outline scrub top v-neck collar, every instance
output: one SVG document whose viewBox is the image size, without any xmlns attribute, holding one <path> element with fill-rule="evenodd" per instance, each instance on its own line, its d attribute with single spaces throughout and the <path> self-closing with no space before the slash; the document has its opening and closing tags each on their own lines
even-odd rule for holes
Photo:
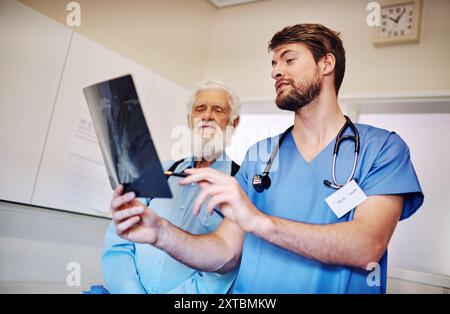
<svg viewBox="0 0 450 314">
<path fill-rule="evenodd" d="M 309 166 L 312 165 L 317 162 L 321 159 L 323 154 L 327 154 L 329 152 L 332 156 L 332 151 L 330 151 L 334 145 L 335 139 L 334 137 L 325 147 L 320 150 L 318 154 L 316 154 L 312 160 L 308 162 L 304 157 L 298 148 L 293 135 L 293 134 L 292 130 L 286 137 L 286 138 L 284 142 L 286 142 L 281 145 L 280 150 L 283 145 L 289 146 L 290 145 L 294 145 L 291 149 L 295 150 L 296 154 L 300 159 L 303 163 Z"/>
</svg>

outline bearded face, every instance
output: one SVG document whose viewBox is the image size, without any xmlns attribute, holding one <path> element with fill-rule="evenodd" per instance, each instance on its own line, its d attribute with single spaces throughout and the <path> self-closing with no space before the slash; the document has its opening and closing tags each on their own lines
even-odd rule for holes
<svg viewBox="0 0 450 314">
<path fill-rule="evenodd" d="M 192 131 L 193 155 L 198 160 L 203 160 L 212 161 L 218 158 L 223 153 L 230 142 L 234 127 L 228 126 L 223 129 L 213 120 L 205 121 L 198 119 L 199 120 L 194 122 L 194 127 L 190 130 Z"/>
<path fill-rule="evenodd" d="M 285 79 L 280 85 L 281 91 L 277 95 L 275 102 L 279 109 L 297 112 L 298 111 L 312 102 L 318 97 L 321 91 L 321 82 L 317 70 L 314 74 L 309 77 L 305 77 L 302 81 L 297 83 L 291 79 Z"/>
<path fill-rule="evenodd" d="M 230 98 L 226 91 L 219 89 L 200 90 L 196 96 L 189 119 L 189 124 L 191 129 L 192 135 L 193 152 L 194 156 L 197 160 L 202 160 L 213 161 L 222 154 L 229 143 L 233 132 L 235 123 L 232 126 L 230 122 L 232 111 L 230 105 Z"/>
</svg>

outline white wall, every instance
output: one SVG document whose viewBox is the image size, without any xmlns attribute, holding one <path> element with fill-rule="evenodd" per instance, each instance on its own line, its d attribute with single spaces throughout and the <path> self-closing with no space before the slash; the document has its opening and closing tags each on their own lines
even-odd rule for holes
<svg viewBox="0 0 450 314">
<path fill-rule="evenodd" d="M 299 0 L 268 0 L 254 3 L 250 5 L 232 7 L 220 10 L 216 14 L 205 78 L 220 78 L 236 87 L 240 96 L 275 96 L 273 81 L 270 76 L 271 66 L 271 54 L 267 52 L 267 44 L 276 31 L 281 30 L 284 26 L 306 22 L 320 23 L 341 32 L 347 57 L 347 67 L 342 89 L 342 93 L 392 91 L 403 91 L 445 89 L 450 89 L 450 60 L 447 56 L 450 49 L 450 41 L 448 35 L 450 28 L 450 0 L 424 0 L 421 39 L 419 44 L 400 45 L 375 48 L 372 43 L 372 29 L 366 25 L 366 6 L 369 0 L 325 0 L 321 1 Z"/>
<path fill-rule="evenodd" d="M 359 122 L 373 125 L 397 132 L 407 143 L 411 152 L 411 157 L 422 187 L 425 197 L 424 203 L 417 213 L 408 219 L 399 223 L 390 243 L 389 252 L 389 265 L 393 267 L 413 270 L 427 273 L 444 275 L 450 277 L 450 195 L 448 191 L 448 177 L 450 173 L 450 142 L 448 138 L 450 134 L 450 114 L 361 114 Z"/>
<path fill-rule="evenodd" d="M 84 290 L 89 290 L 90 285 L 103 283 L 101 268 L 101 258 L 104 234 L 109 223 L 108 219 L 51 210 L 23 205 L 0 202 L 0 293 L 80 293 Z M 67 286 L 66 279 L 70 272 L 66 268 L 71 261 L 80 264 L 81 278 L 80 286 Z"/>
<path fill-rule="evenodd" d="M 215 8 L 206 0 L 115 0 L 77 0 L 81 8 L 81 27 L 73 27 L 73 30 L 142 65 L 178 84 L 190 89 L 199 78 L 203 75 L 207 60 L 208 50 L 215 13 Z M 51 17 L 65 26 L 68 13 L 65 6 L 71 1 L 51 0 L 20 0 L 25 4 Z"/>
<path fill-rule="evenodd" d="M 450 89 L 450 61 L 446 54 L 450 49 L 450 42 L 448 38 L 450 2 L 446 0 L 424 0 L 420 43 L 375 48 L 372 43 L 372 29 L 366 25 L 367 12 L 366 7 L 371 0 L 325 0 L 321 1 L 305 0 L 268 0 L 216 10 L 207 0 L 150 0 L 146 1 L 136 0 L 125 1 L 115 0 L 79 0 L 82 11 L 82 26 L 72 28 L 78 32 L 178 83 L 189 89 L 197 81 L 202 78 L 223 80 L 235 87 L 241 96 L 274 96 L 273 82 L 270 76 L 270 55 L 267 51 L 267 44 L 271 37 L 285 26 L 305 22 L 317 22 L 341 32 L 347 54 L 347 70 L 342 89 L 343 93 L 385 91 L 402 91 Z M 64 0 L 20 0 L 31 7 L 42 12 L 65 25 L 67 13 Z"/>
<path fill-rule="evenodd" d="M 2 150 L 0 157 L 1 172 L 0 181 L 0 199 L 6 199 L 24 202 L 30 202 L 44 144 L 52 112 L 64 65 L 65 58 L 71 36 L 71 30 L 60 26 L 57 22 L 42 16 L 31 9 L 10 0 L 0 1 L 0 84 L 1 88 L 0 97 L 0 146 Z"/>
<path fill-rule="evenodd" d="M 8 88 L 0 96 L 1 123 L 0 142 L 3 146 L 8 148 L 0 157 L 0 169 L 2 173 L 0 180 L 0 199 L 92 214 L 106 215 L 111 191 L 105 170 L 100 175 L 104 175 L 103 186 L 98 204 L 88 207 L 63 201 L 58 196 L 66 167 L 70 161 L 69 148 L 80 118 L 90 119 L 82 89 L 95 83 L 126 74 L 132 74 L 155 145 L 161 159 L 171 159 L 171 148 L 176 139 L 170 137 L 173 127 L 186 124 L 185 103 L 188 97 L 187 90 L 144 67 L 77 33 L 19 2 L 12 0 L 3 0 L 1 4 L 1 20 L 0 40 L 3 46 L 0 66 L 3 70 L 0 76 L 1 83 Z M 87 182 L 82 188 L 94 190 L 94 184 Z"/>
</svg>

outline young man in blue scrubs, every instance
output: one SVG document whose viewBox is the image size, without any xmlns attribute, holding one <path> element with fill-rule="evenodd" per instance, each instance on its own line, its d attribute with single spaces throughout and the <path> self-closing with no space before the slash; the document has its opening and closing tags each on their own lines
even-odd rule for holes
<svg viewBox="0 0 450 314">
<path fill-rule="evenodd" d="M 405 143 L 396 133 L 366 125 L 356 124 L 356 133 L 350 127 L 343 130 L 342 136 L 354 136 L 359 133 L 359 153 L 354 167 L 355 143 L 350 140 L 343 141 L 339 149 L 336 164 L 333 168 L 333 155 L 336 138 L 347 121 L 339 107 L 337 97 L 345 72 L 345 53 L 339 34 L 319 24 L 298 24 L 284 29 L 274 35 L 269 44 L 269 49 L 273 52 L 272 77 L 275 81 L 276 103 L 280 109 L 292 111 L 294 115 L 294 128 L 287 133 L 275 157 L 269 174 L 271 185 L 259 191 L 254 186 L 254 176 L 263 172 L 267 161 L 256 157 L 260 148 L 273 150 L 281 136 L 265 139 L 250 148 L 237 176 L 233 178 L 212 169 L 186 169 L 190 176 L 182 180 L 181 185 L 196 182 L 203 188 L 194 205 L 194 212 L 198 213 L 200 204 L 207 203 L 207 212 L 218 206 L 226 218 L 215 232 L 200 236 L 194 236 L 177 228 L 146 207 L 126 208 L 135 199 L 132 193 L 122 195 L 117 190 L 111 203 L 117 232 L 122 237 L 149 244 L 167 252 L 176 259 L 196 269 L 225 273 L 240 266 L 233 293 L 385 293 L 387 272 L 387 247 L 398 221 L 411 216 L 423 203 L 423 195 Z M 335 189 L 336 182 L 345 183 L 354 171 L 353 179 L 341 189 Z"/>
<path fill-rule="evenodd" d="M 110 292 L 119 293 L 227 293 L 232 285 L 236 275 L 235 271 L 223 275 L 215 273 L 202 272 L 184 265 L 172 258 L 163 251 L 151 246 L 132 242 L 118 237 L 112 222 L 106 233 L 102 263 L 104 278 Z M 188 147 L 192 143 L 193 156 L 176 162 L 165 162 L 162 167 L 177 172 L 181 172 L 187 168 L 203 168 L 207 167 L 228 175 L 238 170 L 224 151 L 225 147 L 229 142 L 232 132 L 225 132 L 227 127 L 231 127 L 231 131 L 239 124 L 240 102 L 238 96 L 227 86 L 220 82 L 201 82 L 193 92 L 188 107 L 188 122 L 191 134 L 186 134 Z M 210 216 L 206 210 L 199 218 L 191 214 L 195 199 L 200 190 L 198 185 L 181 186 L 179 177 L 172 176 L 167 179 L 173 195 L 173 199 L 151 199 L 149 206 L 154 212 L 175 225 L 193 234 L 209 233 L 215 230 L 222 221 L 223 215 L 217 212 Z"/>
</svg>

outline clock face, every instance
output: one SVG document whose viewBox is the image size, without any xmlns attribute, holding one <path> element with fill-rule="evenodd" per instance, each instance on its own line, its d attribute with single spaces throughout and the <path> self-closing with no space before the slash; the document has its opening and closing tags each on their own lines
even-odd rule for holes
<svg viewBox="0 0 450 314">
<path fill-rule="evenodd" d="M 398 37 L 407 36 L 412 34 L 413 30 L 414 20 L 413 22 L 414 14 L 414 3 L 410 3 L 406 4 L 402 4 L 389 6 L 381 8 L 381 24 L 379 36 L 386 38 L 393 38 Z"/>
</svg>

